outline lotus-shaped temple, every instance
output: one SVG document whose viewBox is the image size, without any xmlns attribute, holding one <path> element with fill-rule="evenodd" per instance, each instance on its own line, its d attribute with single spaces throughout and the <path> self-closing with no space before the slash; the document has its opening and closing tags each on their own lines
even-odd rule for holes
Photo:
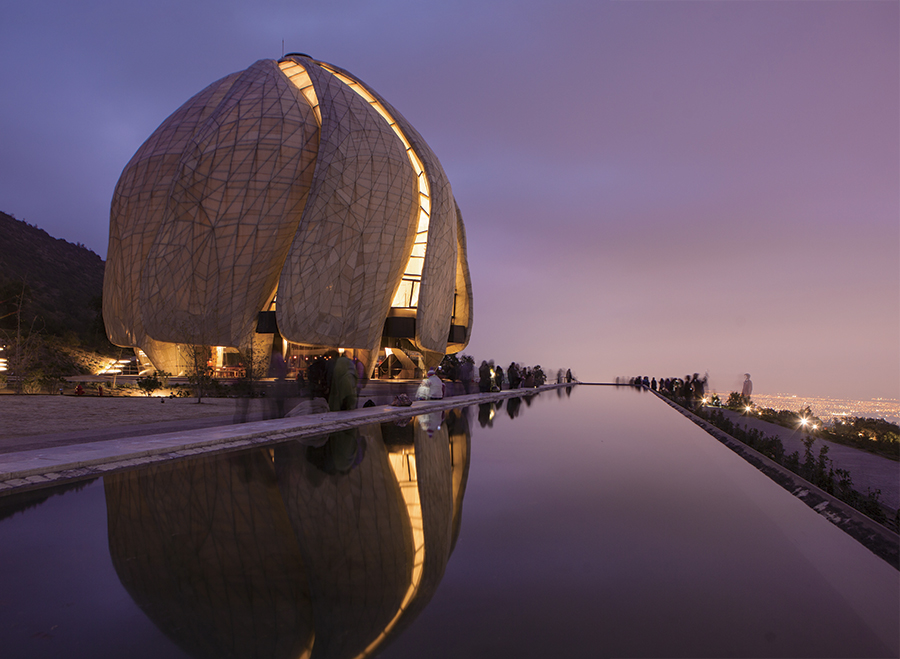
<svg viewBox="0 0 900 659">
<path fill-rule="evenodd" d="M 171 115 L 143 144 L 124 169 L 113 195 L 103 305 L 104 320 L 111 342 L 134 348 L 145 364 L 177 374 L 186 368 L 183 346 L 210 346 L 218 369 L 237 364 L 254 348 L 258 357 L 279 349 L 288 361 L 328 348 L 356 349 L 370 368 L 392 354 L 398 369 L 425 369 L 467 345 L 472 321 L 472 296 L 463 221 L 441 164 L 417 131 L 381 96 L 349 72 L 298 53 L 277 60 L 261 60 L 206 87 Z"/>
</svg>

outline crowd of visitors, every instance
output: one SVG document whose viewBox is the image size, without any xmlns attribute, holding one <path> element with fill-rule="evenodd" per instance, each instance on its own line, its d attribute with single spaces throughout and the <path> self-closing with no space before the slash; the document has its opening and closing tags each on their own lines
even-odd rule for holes
<svg viewBox="0 0 900 659">
<path fill-rule="evenodd" d="M 655 391 L 674 399 L 678 399 L 687 406 L 695 408 L 701 405 L 706 395 L 708 380 L 708 373 L 701 378 L 697 372 L 692 375 L 687 375 L 683 378 L 658 378 L 645 376 L 638 376 L 625 379 L 616 377 L 616 384 L 626 384 Z"/>
<path fill-rule="evenodd" d="M 506 370 L 492 360 L 483 360 L 476 370 L 474 358 L 467 355 L 447 355 L 436 372 L 445 380 L 461 382 L 466 393 L 500 391 L 506 389 L 533 388 L 541 386 L 547 382 L 547 377 L 540 365 L 531 366 L 523 366 L 515 362 L 510 363 Z M 574 382 L 571 370 L 564 371 L 560 369 L 557 375 L 557 383 Z"/>
<path fill-rule="evenodd" d="M 305 370 L 298 368 L 295 382 L 296 388 L 291 386 L 287 365 L 280 353 L 273 354 L 268 375 L 274 381 L 266 385 L 264 394 L 268 401 L 266 417 L 283 417 L 286 412 L 286 401 L 298 396 L 308 398 L 313 401 L 320 399 L 332 411 L 356 409 L 362 389 L 368 380 L 364 363 L 349 351 L 342 352 L 331 350 L 314 358 Z M 546 384 L 547 378 L 540 365 L 523 366 L 513 361 L 505 371 L 492 360 L 483 360 L 476 370 L 473 357 L 448 355 L 437 369 L 431 368 L 416 390 L 415 398 L 419 400 L 434 400 L 443 398 L 448 394 L 444 381 L 460 381 L 466 393 L 501 391 L 505 389 L 536 388 Z M 574 382 L 571 370 L 557 371 L 557 383 Z M 235 416 L 246 421 L 248 408 L 246 402 Z"/>
</svg>

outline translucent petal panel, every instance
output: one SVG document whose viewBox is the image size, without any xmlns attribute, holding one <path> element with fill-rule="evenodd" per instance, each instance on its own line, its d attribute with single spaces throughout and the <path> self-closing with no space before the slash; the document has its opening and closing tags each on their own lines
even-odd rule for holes
<svg viewBox="0 0 900 659">
<path fill-rule="evenodd" d="M 419 192 L 419 215 L 417 232 L 428 231 L 428 214 L 430 210 L 430 189 L 428 179 L 422 163 L 394 118 L 381 102 L 374 97 L 366 88 L 348 76 L 343 74 L 324 64 L 322 66 L 370 104 L 386 122 L 394 133 L 400 138 L 407 150 L 407 156 L 417 176 Z M 415 273 L 415 277 L 421 277 L 422 267 L 406 265 L 405 272 L 409 274 Z"/>
</svg>

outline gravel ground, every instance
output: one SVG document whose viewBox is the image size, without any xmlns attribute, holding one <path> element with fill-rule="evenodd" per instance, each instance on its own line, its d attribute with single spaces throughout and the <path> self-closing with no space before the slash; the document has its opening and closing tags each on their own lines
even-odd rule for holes
<svg viewBox="0 0 900 659">
<path fill-rule="evenodd" d="M 192 398 L 102 397 L 90 396 L 30 395 L 0 395 L 0 437 L 13 437 L 92 430 L 117 426 L 130 426 L 159 422 L 192 419 L 214 416 L 232 415 L 235 402 L 231 399 L 205 398 L 200 405 Z"/>
</svg>

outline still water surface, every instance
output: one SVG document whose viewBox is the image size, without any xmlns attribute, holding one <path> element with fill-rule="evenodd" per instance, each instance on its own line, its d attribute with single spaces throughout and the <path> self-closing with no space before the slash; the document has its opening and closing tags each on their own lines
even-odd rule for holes
<svg viewBox="0 0 900 659">
<path fill-rule="evenodd" d="M 21 499 L 0 499 L 0 652 L 5 657 L 356 657 L 650 656 L 847 657 L 898 656 L 900 581 L 897 571 L 802 504 L 651 394 L 627 388 L 585 387 L 523 399 L 420 418 L 403 427 L 386 423 L 311 441 L 118 473 L 14 512 Z"/>
</svg>

